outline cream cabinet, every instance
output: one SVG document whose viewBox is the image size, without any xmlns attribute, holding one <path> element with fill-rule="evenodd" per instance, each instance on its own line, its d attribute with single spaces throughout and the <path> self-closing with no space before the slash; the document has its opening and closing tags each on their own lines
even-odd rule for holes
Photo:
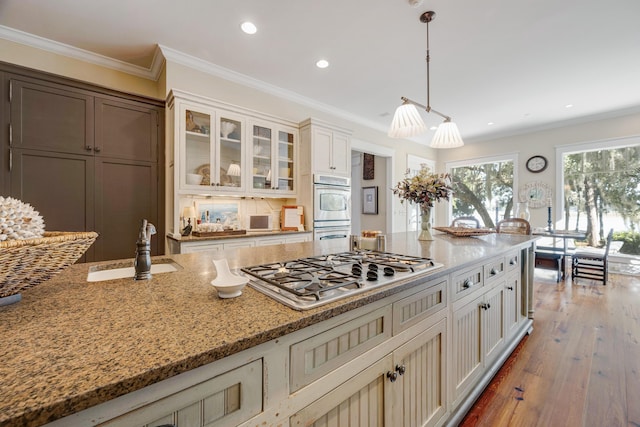
<svg viewBox="0 0 640 427">
<path fill-rule="evenodd" d="M 99 425 L 105 427 L 143 427 L 165 426 L 169 425 L 177 427 L 209 427 L 237 425 L 260 413 L 262 409 L 263 368 L 261 359 L 247 364 L 153 402 Z"/>
<path fill-rule="evenodd" d="M 298 133 L 296 128 L 275 125 L 271 123 L 262 121 L 251 121 L 249 127 L 251 133 L 250 156 L 250 179 L 251 193 L 261 193 L 288 196 L 294 194 L 297 189 L 297 178 Z"/>
<path fill-rule="evenodd" d="M 246 166 L 244 162 L 245 154 L 245 121 L 243 117 L 232 113 L 185 102 L 177 101 L 177 128 L 179 143 L 179 191 L 189 194 L 194 193 L 234 193 L 243 192 L 245 187 L 242 171 Z"/>
<path fill-rule="evenodd" d="M 295 198 L 297 194 L 298 124 L 269 115 L 207 98 L 173 89 L 167 98 L 167 181 L 165 186 L 167 201 L 166 230 L 175 237 L 180 235 L 181 225 L 180 199 L 198 196 L 282 197 Z"/>
<path fill-rule="evenodd" d="M 331 425 L 368 427 L 373 425 L 386 426 L 430 426 L 439 424 L 446 413 L 445 367 L 446 363 L 446 318 L 442 320 L 399 347 L 394 351 L 369 366 L 360 373 L 290 417 L 290 427 Z"/>
<path fill-rule="evenodd" d="M 351 153 L 350 131 L 338 127 L 315 119 L 309 119 L 301 123 L 300 130 L 302 145 L 306 149 L 311 160 L 311 171 L 315 174 L 322 174 L 346 176 L 350 177 Z"/>
<path fill-rule="evenodd" d="M 263 246 L 282 244 L 307 242 L 312 240 L 312 233 L 302 233 L 298 234 L 289 233 L 273 236 L 260 236 L 222 239 L 208 240 L 180 241 L 169 239 L 169 248 L 171 253 L 189 253 L 221 250 L 246 247 Z"/>
</svg>

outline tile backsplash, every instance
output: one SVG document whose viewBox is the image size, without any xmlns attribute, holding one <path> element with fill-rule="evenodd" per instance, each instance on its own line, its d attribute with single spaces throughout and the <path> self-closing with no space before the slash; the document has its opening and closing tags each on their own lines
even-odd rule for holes
<svg viewBox="0 0 640 427">
<path fill-rule="evenodd" d="M 182 212 L 184 207 L 191 206 L 195 207 L 197 218 L 203 221 L 209 220 L 212 223 L 219 222 L 226 226 L 235 227 L 239 229 L 244 229 L 248 228 L 247 219 L 247 215 L 252 214 L 270 214 L 272 218 L 273 229 L 280 230 L 280 215 L 282 206 L 292 205 L 296 205 L 296 199 L 254 198 L 214 197 L 204 198 L 195 197 L 190 198 L 182 198 L 180 201 L 180 212 Z"/>
</svg>

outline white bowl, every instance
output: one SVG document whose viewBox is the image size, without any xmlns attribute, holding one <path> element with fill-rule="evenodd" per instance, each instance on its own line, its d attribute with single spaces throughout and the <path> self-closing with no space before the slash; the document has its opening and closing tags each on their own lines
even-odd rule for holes
<svg viewBox="0 0 640 427">
<path fill-rule="evenodd" d="M 186 183 L 190 185 L 200 185 L 202 181 L 202 175 L 198 174 L 192 174 L 188 173 L 190 174 L 186 174 Z"/>
<path fill-rule="evenodd" d="M 216 269 L 217 275 L 215 279 L 210 282 L 216 289 L 220 298 L 231 298 L 239 296 L 242 294 L 242 290 L 248 282 L 249 278 L 232 273 L 229 269 L 228 264 L 226 259 L 219 260 L 212 260 Z"/>
</svg>

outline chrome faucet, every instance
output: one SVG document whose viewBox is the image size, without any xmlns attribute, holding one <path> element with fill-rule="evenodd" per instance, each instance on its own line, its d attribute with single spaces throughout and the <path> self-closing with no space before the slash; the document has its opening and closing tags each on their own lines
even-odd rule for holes
<svg viewBox="0 0 640 427">
<path fill-rule="evenodd" d="M 134 280 L 142 280 L 151 279 L 151 257 L 150 252 L 151 236 L 156 233 L 156 229 L 154 225 L 150 223 L 145 219 L 143 219 L 140 228 L 138 240 L 136 243 L 136 256 L 134 261 L 135 273 Z"/>
</svg>

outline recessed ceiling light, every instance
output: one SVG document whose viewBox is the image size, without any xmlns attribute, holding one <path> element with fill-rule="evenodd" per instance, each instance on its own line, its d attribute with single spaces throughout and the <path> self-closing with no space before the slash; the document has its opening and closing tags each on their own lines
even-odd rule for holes
<svg viewBox="0 0 640 427">
<path fill-rule="evenodd" d="M 329 66 L 329 62 L 327 60 L 323 59 L 316 61 L 316 66 L 319 68 L 323 69 L 328 67 Z"/>
<path fill-rule="evenodd" d="M 565 105 L 565 108 L 572 108 L 573 106 L 573 104 L 569 104 Z"/>
<path fill-rule="evenodd" d="M 436 125 L 432 126 L 429 128 L 429 129 L 434 131 L 438 129 L 438 126 L 434 126 Z"/>
<path fill-rule="evenodd" d="M 487 125 L 490 126 L 494 125 L 494 122 L 488 122 Z"/>
<path fill-rule="evenodd" d="M 257 31 L 257 27 L 251 22 L 247 21 L 242 23 L 241 26 L 242 31 L 246 33 L 247 34 L 255 34 Z"/>
</svg>

